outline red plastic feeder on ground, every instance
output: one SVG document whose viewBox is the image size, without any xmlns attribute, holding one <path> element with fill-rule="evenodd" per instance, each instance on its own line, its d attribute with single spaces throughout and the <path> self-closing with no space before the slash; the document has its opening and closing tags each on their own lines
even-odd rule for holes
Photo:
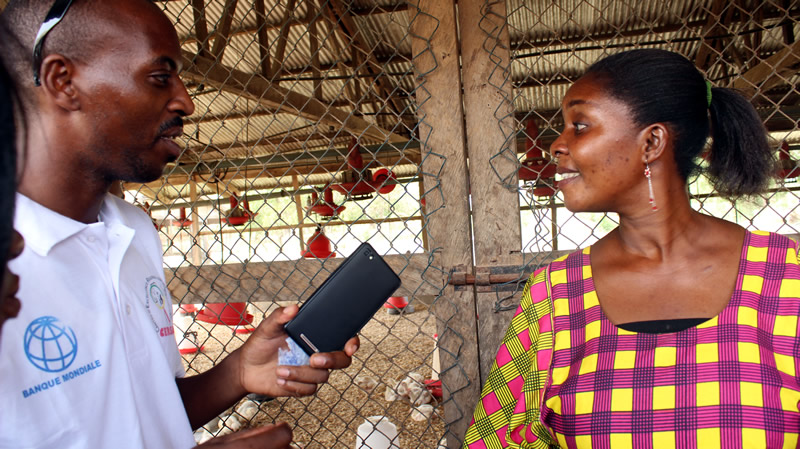
<svg viewBox="0 0 800 449">
<path fill-rule="evenodd" d="M 215 324 L 222 324 L 235 327 L 234 333 L 247 333 L 255 331 L 252 325 L 253 315 L 246 312 L 247 303 L 212 303 L 206 305 L 196 316 L 197 320 Z"/>
<path fill-rule="evenodd" d="M 387 313 L 392 314 L 406 313 L 410 313 L 414 311 L 413 306 L 409 305 L 407 298 L 402 296 L 393 296 L 388 299 L 384 304 L 384 308 L 388 308 Z"/>
<path fill-rule="evenodd" d="M 197 331 L 191 331 L 189 332 L 185 332 L 183 337 L 179 343 L 179 353 L 183 355 L 196 353 L 204 351 L 205 349 L 203 345 L 198 345 L 197 338 Z"/>
<path fill-rule="evenodd" d="M 440 400 L 442 399 L 443 395 L 442 384 L 441 380 L 435 379 L 437 380 L 431 379 L 427 379 L 424 381 L 426 389 L 428 389 L 432 396 Z"/>
<path fill-rule="evenodd" d="M 179 306 L 178 313 L 185 314 L 192 314 L 198 312 L 199 310 L 196 305 L 191 303 L 186 303 L 188 304 L 182 304 Z"/>
</svg>

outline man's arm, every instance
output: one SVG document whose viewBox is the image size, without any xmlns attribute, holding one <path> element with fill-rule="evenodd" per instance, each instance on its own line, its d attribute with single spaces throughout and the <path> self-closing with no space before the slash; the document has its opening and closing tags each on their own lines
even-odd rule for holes
<svg viewBox="0 0 800 449">
<path fill-rule="evenodd" d="M 330 369 L 343 369 L 350 365 L 352 356 L 358 348 L 359 341 L 357 336 L 346 343 L 344 351 L 314 354 L 310 358 L 309 366 L 278 366 L 278 348 L 286 346 L 283 326 L 297 314 L 298 307 L 293 305 L 285 308 L 279 308 L 267 317 L 250 336 L 243 346 L 233 352 L 220 363 L 204 373 L 176 380 L 192 429 L 198 428 L 212 419 L 249 393 L 258 393 L 273 397 L 306 396 L 314 393 L 318 385 L 327 381 Z"/>
</svg>

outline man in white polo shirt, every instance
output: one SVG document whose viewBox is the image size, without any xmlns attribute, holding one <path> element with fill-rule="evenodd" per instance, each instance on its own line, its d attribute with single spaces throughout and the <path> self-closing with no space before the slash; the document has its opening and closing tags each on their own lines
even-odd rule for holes
<svg viewBox="0 0 800 449">
<path fill-rule="evenodd" d="M 107 192 L 112 181 L 148 182 L 159 177 L 166 163 L 177 158 L 181 150 L 172 139 L 182 133 L 182 117 L 192 114 L 194 106 L 179 77 L 181 53 L 174 27 L 156 5 L 144 0 L 11 0 L 0 19 L 2 50 L 19 90 L 24 112 L 24 163 L 18 191 L 16 224 L 28 246 L 11 267 L 20 277 L 21 314 L 2 328 L 0 363 L 0 448 L 163 448 L 186 449 L 193 446 L 192 429 L 200 426 L 250 392 L 276 397 L 312 394 L 328 377 L 328 370 L 347 367 L 359 341 L 351 339 L 345 351 L 313 355 L 308 367 L 277 366 L 277 351 L 286 339 L 281 327 L 297 312 L 296 306 L 280 310 L 269 316 L 243 346 L 206 373 L 186 378 L 172 332 L 171 301 L 164 280 L 160 242 L 149 218 L 143 212 Z M 287 448 L 291 433 L 286 426 L 275 426 L 245 434 L 258 440 L 262 447 Z"/>
</svg>

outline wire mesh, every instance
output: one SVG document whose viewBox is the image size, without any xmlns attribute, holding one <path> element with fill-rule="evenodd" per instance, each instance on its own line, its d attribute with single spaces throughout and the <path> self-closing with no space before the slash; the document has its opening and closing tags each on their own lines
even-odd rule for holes
<svg viewBox="0 0 800 449">
<path fill-rule="evenodd" d="M 361 347 L 349 369 L 335 372 L 313 397 L 296 399 L 249 397 L 196 432 L 198 441 L 247 427 L 284 420 L 293 426 L 295 444 L 304 447 L 353 447 L 359 426 L 367 422 L 372 442 L 380 431 L 374 416 L 385 416 L 399 428 L 397 441 L 408 447 L 435 447 L 445 433 L 436 346 L 437 331 L 446 319 L 430 313 L 434 302 L 442 296 L 441 271 L 431 265 L 424 204 L 426 196 L 436 194 L 437 186 L 422 186 L 420 167 L 425 156 L 420 151 L 415 95 L 422 85 L 415 71 L 408 26 L 418 12 L 404 4 L 307 0 L 187 1 L 164 2 L 162 6 L 177 28 L 184 55 L 184 80 L 197 108 L 184 127 L 184 153 L 159 181 L 142 186 L 126 185 L 125 197 L 148 211 L 161 235 L 169 287 L 175 302 L 176 337 L 189 375 L 204 372 L 242 344 L 257 324 L 278 306 L 302 302 L 361 242 L 370 242 L 403 278 L 403 286 L 361 333 Z"/>
<path fill-rule="evenodd" d="M 452 267 L 438 266 L 434 256 L 441 247 L 426 225 L 431 218 L 447 216 L 447 206 L 426 209 L 426 198 L 441 205 L 440 172 L 421 167 L 443 166 L 447 159 L 424 143 L 430 127 L 419 110 L 421 103 L 454 93 L 427 90 L 419 61 L 440 58 L 427 37 L 410 32 L 413 21 L 434 20 L 409 3 L 392 0 L 173 0 L 160 3 L 177 28 L 184 54 L 184 79 L 197 108 L 185 125 L 184 152 L 157 183 L 126 186 L 125 197 L 150 213 L 162 239 L 169 288 L 176 303 L 176 334 L 189 375 L 207 370 L 244 342 L 252 329 L 277 306 L 302 302 L 360 242 L 369 241 L 404 279 L 397 303 L 408 306 L 383 308 L 361 333 L 362 345 L 350 368 L 337 372 L 313 397 L 285 399 L 248 398 L 197 432 L 197 440 L 279 420 L 291 423 L 298 446 L 309 448 L 353 448 L 361 424 L 378 433 L 375 415 L 385 416 L 398 427 L 399 447 L 457 447 L 460 436 L 451 431 L 436 379 L 445 371 L 460 369 L 460 353 L 451 354 L 453 367 L 438 364 L 437 333 L 453 333 L 452 316 L 436 313 L 436 302 L 447 301 L 445 282 Z M 795 0 L 746 1 L 647 1 L 571 0 L 554 2 L 514 0 L 485 2 L 479 29 L 465 32 L 486 34 L 485 56 L 462 64 L 485 64 L 504 81 L 490 86 L 504 93 L 503 102 L 512 105 L 512 118 L 502 104 L 488 106 L 486 126 L 499 126 L 504 134 L 485 178 L 518 193 L 525 273 L 563 253 L 592 243 L 617 226 L 614 215 L 569 213 L 555 189 L 546 150 L 561 128 L 560 99 L 591 62 L 623 48 L 656 47 L 679 52 L 694 60 L 714 85 L 748 88 L 784 162 L 782 176 L 764 197 L 732 203 L 717 197 L 702 176 L 690 184 L 692 203 L 697 209 L 754 228 L 797 236 L 800 225 L 798 193 L 800 189 L 797 69 L 800 52 L 795 41 L 800 6 Z M 497 284 L 495 312 L 517 307 L 519 283 Z M 496 57 L 498 30 L 508 30 L 511 62 Z M 512 159 L 521 169 L 512 175 L 493 169 L 496 161 Z M 414 52 L 413 40 L 425 40 L 427 51 Z M 458 406 L 469 415 L 477 397 Z M 473 336 L 457 335 L 467 345 L 478 345 Z M 464 118 L 453 116 L 454 127 Z"/>
<path fill-rule="evenodd" d="M 612 214 L 574 214 L 565 209 L 561 195 L 556 189 L 547 149 L 563 126 L 560 110 L 560 102 L 569 86 L 593 62 L 607 55 L 632 48 L 660 48 L 677 52 L 692 60 L 714 86 L 739 88 L 751 98 L 763 120 L 782 165 L 780 173 L 765 195 L 731 203 L 716 194 L 705 175 L 690 181 L 689 190 L 692 206 L 702 212 L 735 222 L 747 228 L 783 233 L 797 239 L 800 226 L 798 211 L 798 136 L 797 43 L 799 4 L 794 1 L 706 1 L 596 2 L 576 0 L 561 2 L 507 1 L 509 31 L 513 56 L 510 78 L 514 86 L 512 99 L 517 127 L 514 136 L 521 166 L 519 184 L 503 180 L 507 186 L 520 192 L 523 250 L 526 255 L 526 271 L 531 271 L 564 252 L 588 246 L 616 227 L 618 218 Z"/>
</svg>

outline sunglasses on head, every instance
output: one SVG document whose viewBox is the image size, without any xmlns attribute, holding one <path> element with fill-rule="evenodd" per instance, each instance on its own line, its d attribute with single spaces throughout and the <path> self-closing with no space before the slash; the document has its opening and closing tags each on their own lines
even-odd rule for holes
<svg viewBox="0 0 800 449">
<path fill-rule="evenodd" d="M 46 36 L 63 18 L 74 0 L 56 0 L 48 12 L 38 31 L 34 41 L 32 62 L 33 66 L 33 78 L 36 86 L 41 86 L 40 73 L 40 69 L 43 57 L 42 54 L 42 47 Z"/>
</svg>

